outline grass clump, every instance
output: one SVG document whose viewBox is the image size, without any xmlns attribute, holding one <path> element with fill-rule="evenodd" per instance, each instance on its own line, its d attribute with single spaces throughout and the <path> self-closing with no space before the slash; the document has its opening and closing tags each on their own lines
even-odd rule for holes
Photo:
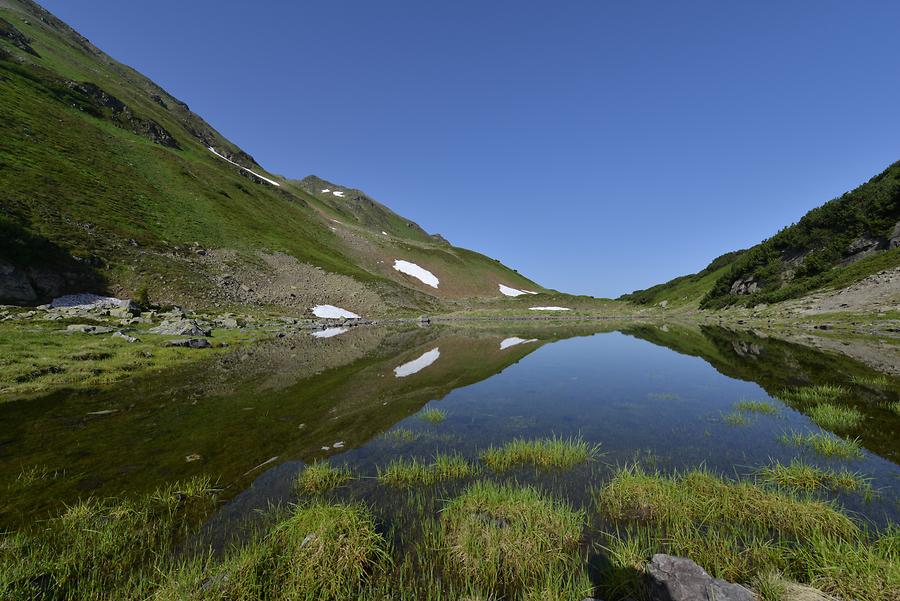
<svg viewBox="0 0 900 601">
<path fill-rule="evenodd" d="M 900 416 L 900 401 L 895 401 L 888 404 L 888 408 L 895 414 L 899 416 Z"/>
<path fill-rule="evenodd" d="M 809 409 L 809 417 L 821 427 L 831 430 L 849 430 L 858 427 L 864 419 L 863 414 L 854 408 L 844 407 L 828 403 L 822 403 Z"/>
<path fill-rule="evenodd" d="M 376 531 L 374 518 L 368 509 L 358 504 L 336 504 L 314 501 L 294 508 L 291 514 L 258 539 L 239 549 L 212 570 L 212 575 L 205 579 L 196 579 L 190 586 L 189 599 L 250 600 L 286 600 L 305 599 L 342 600 L 360 597 L 372 572 L 388 560 L 386 540 Z"/>
<path fill-rule="evenodd" d="M 823 488 L 838 488 L 850 491 L 862 490 L 868 486 L 866 479 L 857 473 L 851 472 L 845 469 L 838 471 L 820 468 L 807 464 L 801 460 L 794 459 L 790 464 L 786 465 L 777 461 L 772 465 L 761 468 L 757 473 L 759 480 L 763 482 L 803 491 L 813 491 Z"/>
<path fill-rule="evenodd" d="M 792 432 L 782 434 L 781 439 L 782 443 L 810 448 L 822 456 L 849 459 L 862 457 L 862 450 L 857 439 L 835 437 L 825 433 L 805 433 Z"/>
<path fill-rule="evenodd" d="M 643 565 L 652 554 L 662 552 L 691 558 L 715 577 L 754 586 L 762 576 L 777 571 L 798 582 L 811 584 L 831 595 L 875 601 L 893 600 L 900 592 L 900 549 L 895 529 L 877 536 L 863 530 L 831 503 L 800 496 L 783 489 L 769 489 L 754 483 L 728 480 L 701 469 L 671 476 L 647 473 L 638 468 L 621 469 L 598 493 L 598 505 L 603 516 L 613 523 L 614 531 L 608 534 L 607 553 L 611 563 L 604 592 L 620 594 L 627 588 L 640 590 Z"/>
<path fill-rule="evenodd" d="M 530 464 L 543 468 L 554 468 L 567 469 L 596 457 L 599 452 L 600 445 L 591 445 L 579 437 L 565 439 L 560 437 L 551 437 L 537 440 L 515 439 L 500 447 L 492 446 L 483 452 L 481 456 L 482 461 L 493 471 L 504 471 L 518 465 Z"/>
<path fill-rule="evenodd" d="M 771 415 L 777 414 L 778 410 L 772 403 L 766 401 L 742 400 L 734 404 L 734 410 L 739 411 Z"/>
<path fill-rule="evenodd" d="M 835 401 L 845 396 L 849 393 L 849 389 L 839 385 L 826 384 L 822 385 L 794 387 L 783 390 L 780 395 L 784 400 L 797 402 L 814 404 Z"/>
<path fill-rule="evenodd" d="M 879 375 L 867 376 L 861 376 L 855 375 L 851 377 L 851 381 L 855 384 L 866 386 L 881 387 L 886 387 L 889 383 L 889 379 L 884 373 Z"/>
<path fill-rule="evenodd" d="M 440 540 L 449 570 L 466 581 L 487 590 L 505 592 L 511 597 L 524 589 L 532 589 L 531 596 L 540 595 L 539 590 L 547 586 L 552 590 L 561 590 L 560 579 L 577 573 L 580 566 L 578 546 L 585 520 L 585 514 L 532 488 L 486 482 L 476 482 L 448 504 L 441 515 Z"/>
<path fill-rule="evenodd" d="M 349 468 L 343 467 L 334 467 L 323 461 L 319 461 L 307 466 L 297 477 L 296 482 L 296 487 L 299 492 L 307 494 L 318 494 L 323 493 L 343 485 L 353 478 Z"/>
<path fill-rule="evenodd" d="M 435 424 L 443 422 L 446 418 L 446 412 L 439 409 L 431 408 L 423 411 L 419 414 L 419 418 L 430 423 Z"/>
<path fill-rule="evenodd" d="M 140 498 L 129 500 L 85 500 L 69 507 L 59 516 L 43 522 L 34 530 L 9 535 L 0 541 L 0 599 L 30 599 L 47 598 L 72 599 L 114 598 L 119 599 L 146 598 L 169 568 L 168 560 L 177 543 L 203 519 L 215 505 L 215 493 L 208 479 L 195 479 L 172 485 Z"/>
<path fill-rule="evenodd" d="M 474 476 L 478 470 L 462 456 L 458 454 L 448 454 L 438 453 L 431 465 L 416 458 L 408 459 L 396 459 L 390 462 L 383 470 L 379 467 L 377 479 L 383 484 L 398 487 L 424 486 L 447 480 L 464 478 Z"/>
<path fill-rule="evenodd" d="M 722 418 L 725 423 L 732 426 L 741 426 L 750 424 L 752 420 L 745 414 L 739 411 L 735 411 L 727 414 L 723 414 Z"/>
</svg>

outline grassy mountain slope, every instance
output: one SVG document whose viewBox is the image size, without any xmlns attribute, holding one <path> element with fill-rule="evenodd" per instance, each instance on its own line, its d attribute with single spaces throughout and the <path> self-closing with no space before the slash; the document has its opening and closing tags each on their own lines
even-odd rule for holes
<svg viewBox="0 0 900 601">
<path fill-rule="evenodd" d="M 641 304 L 657 304 L 664 301 L 669 305 L 690 305 L 713 309 L 734 305 L 751 305 L 776 302 L 798 297 L 821 288 L 843 288 L 880 271 L 900 266 L 900 161 L 859 187 L 809 212 L 797 223 L 783 229 L 772 237 L 746 250 L 729 253 L 718 258 L 699 273 L 680 277 L 663 284 L 624 295 L 619 299 Z"/>
<path fill-rule="evenodd" d="M 451 246 L 359 193 L 361 200 L 310 193 L 311 188 L 269 173 L 246 153 L 228 141 L 180 101 L 129 67 L 119 64 L 39 6 L 27 0 L 0 0 L 0 131 L 0 287 L 0 301 L 36 302 L 63 292 L 106 288 L 112 293 L 132 295 L 145 286 L 151 297 L 161 301 L 214 304 L 223 288 L 223 278 L 240 284 L 228 301 L 303 305 L 312 302 L 348 302 L 365 311 L 429 307 L 445 299 L 469 296 L 499 296 L 498 283 L 537 289 L 534 283 L 487 257 Z M 286 266 L 310 277 L 296 283 L 291 294 L 250 292 L 240 277 L 258 270 L 276 270 Z M 408 259 L 435 273 L 442 281 L 436 290 L 392 269 L 394 259 Z M 346 281 L 332 279 L 330 274 L 349 276 L 364 286 L 352 294 L 337 294 Z M 9 298 L 17 282 L 22 298 Z"/>
</svg>

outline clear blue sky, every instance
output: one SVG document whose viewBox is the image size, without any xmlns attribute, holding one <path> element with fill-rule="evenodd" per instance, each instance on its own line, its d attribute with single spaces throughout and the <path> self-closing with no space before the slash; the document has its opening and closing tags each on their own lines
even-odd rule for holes
<svg viewBox="0 0 900 601">
<path fill-rule="evenodd" d="M 546 286 L 577 293 L 612 296 L 700 269 L 720 253 L 754 244 L 825 201 L 851 189 L 900 158 L 900 2 L 574 2 L 470 1 L 438 2 L 158 0 L 151 2 L 45 0 L 43 4 L 117 59 L 140 70 L 190 106 L 272 172 L 299 178 L 311 173 L 361 189 L 452 242 L 495 256 Z"/>
</svg>

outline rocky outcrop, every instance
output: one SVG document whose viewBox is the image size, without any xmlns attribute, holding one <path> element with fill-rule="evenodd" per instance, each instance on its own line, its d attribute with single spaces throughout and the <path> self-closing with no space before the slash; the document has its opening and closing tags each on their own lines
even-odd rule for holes
<svg viewBox="0 0 900 601">
<path fill-rule="evenodd" d="M 14 46 L 35 57 L 41 57 L 31 46 L 31 41 L 7 20 L 0 18 L 0 38 L 7 40 Z"/>
<path fill-rule="evenodd" d="M 38 297 L 34 289 L 23 270 L 6 261 L 0 260 L 0 303 L 30 303 L 36 301 Z"/>
<path fill-rule="evenodd" d="M 738 279 L 732 284 L 730 294 L 735 295 L 753 294 L 759 290 L 759 285 L 755 280 L 753 276 L 747 276 Z"/>
<path fill-rule="evenodd" d="M 200 323 L 194 320 L 186 319 L 180 319 L 173 321 L 165 321 L 158 326 L 149 330 L 152 333 L 164 335 L 191 336 L 202 336 L 206 337 L 211 335 L 211 329 Z"/>
<path fill-rule="evenodd" d="M 655 554 L 648 567 L 651 584 L 650 596 L 653 601 L 755 601 L 755 594 L 743 586 L 711 577 L 706 571 L 690 559 L 661 554 Z"/>
</svg>

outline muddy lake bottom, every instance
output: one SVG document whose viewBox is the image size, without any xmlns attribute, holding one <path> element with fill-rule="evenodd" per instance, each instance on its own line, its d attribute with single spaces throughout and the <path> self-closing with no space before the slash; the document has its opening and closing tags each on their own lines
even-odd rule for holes
<svg viewBox="0 0 900 601">
<path fill-rule="evenodd" d="M 716 327 L 634 324 L 603 330 L 604 326 L 544 323 L 398 329 L 356 328 L 329 338 L 298 337 L 262 343 L 210 361 L 149 378 L 90 390 L 58 391 L 39 398 L 9 399 L 0 406 L 0 486 L 7 488 L 0 506 L 0 521 L 7 532 L 26 527 L 85 497 L 126 498 L 199 475 L 215 481 L 220 500 L 190 544 L 223 553 L 267 519 L 265 511 L 305 500 L 294 483 L 307 466 L 320 461 L 350 470 L 353 479 L 324 495 L 331 500 L 364 502 L 399 554 L 414 548 L 421 535 L 420 521 L 437 515 L 445 504 L 478 479 L 531 485 L 586 512 L 585 555 L 593 556 L 612 525 L 597 510 L 597 493 L 622 467 L 639 466 L 648 473 L 676 474 L 699 467 L 728 479 L 756 481 L 763 467 L 800 461 L 822 470 L 851 471 L 867 483 L 856 490 L 822 486 L 803 494 L 832 502 L 875 532 L 900 521 L 900 426 L 898 382 L 848 358 L 748 332 Z M 565 469 L 518 465 L 502 471 L 490 469 L 481 458 L 486 449 L 521 439 L 530 441 L 549 438 L 578 439 L 597 449 L 594 458 Z M 379 482 L 377 473 L 398 458 L 432 462 L 437 454 L 462 455 L 477 471 L 477 475 L 402 489 Z M 862 415 L 854 424 L 829 431 L 811 418 L 817 403 L 788 392 L 824 386 L 841 391 L 828 402 Z M 813 448 L 791 443 L 789 436 L 807 434 L 853 440 L 859 451 L 847 457 L 823 456 Z"/>
</svg>

